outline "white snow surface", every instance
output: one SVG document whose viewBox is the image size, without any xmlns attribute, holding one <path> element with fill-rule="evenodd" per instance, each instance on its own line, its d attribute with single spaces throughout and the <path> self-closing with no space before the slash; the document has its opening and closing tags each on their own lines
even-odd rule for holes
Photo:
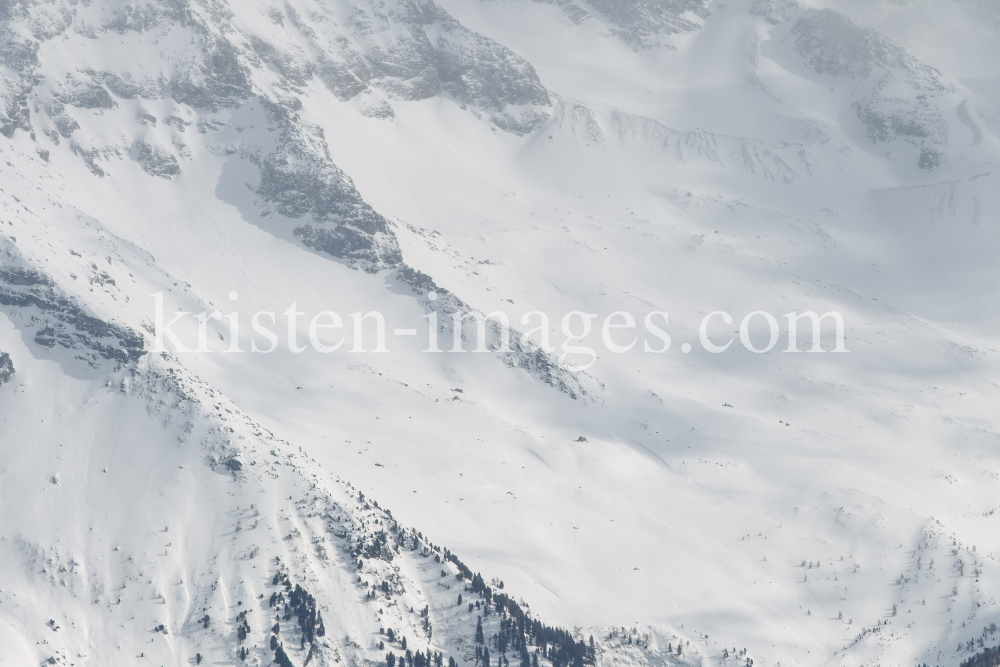
<svg viewBox="0 0 1000 667">
<path fill-rule="evenodd" d="M 384 665 L 382 626 L 471 667 L 476 616 L 454 598 L 477 600 L 430 546 L 446 547 L 544 621 L 596 639 L 601 667 L 660 665 L 956 665 L 1000 637 L 983 629 L 1000 621 L 1000 338 L 1000 172 L 1000 86 L 994 69 L 1000 46 L 1000 13 L 990 1 L 728 0 L 683 13 L 686 30 L 663 29 L 656 44 L 629 42 L 601 3 L 512 0 L 439 0 L 437 6 L 467 30 L 504 46 L 532 66 L 550 101 L 497 108 L 463 102 L 444 89 L 420 100 L 375 76 L 360 94 L 343 101 L 315 75 L 292 81 L 290 64 L 246 63 L 254 92 L 243 101 L 210 109 L 158 95 L 113 98 L 114 108 L 64 107 L 80 128 L 60 138 L 50 104 L 69 81 L 107 70 L 156 83 L 197 59 L 195 28 L 87 33 L 130 2 L 41 3 L 17 23 L 38 47 L 39 78 L 25 97 L 31 125 L 0 139 L 0 268 L 33 267 L 91 316 L 140 332 L 147 354 L 119 363 L 37 343 L 39 306 L 0 305 L 0 347 L 16 368 L 0 395 L 0 665 L 137 665 L 239 664 L 238 647 L 250 648 L 247 664 L 271 664 L 272 578 L 281 570 L 315 596 L 327 628 L 309 664 Z M 370 207 L 387 220 L 404 262 L 474 309 L 506 312 L 515 326 L 532 310 L 550 314 L 553 345 L 563 344 L 557 321 L 570 310 L 599 314 L 587 344 L 600 349 L 574 397 L 493 353 L 425 353 L 430 299 L 388 267 L 369 271 L 303 243 L 294 220 L 259 195 L 261 158 L 281 142 L 266 104 L 290 108 Z M 225 7 L 230 41 L 260 36 L 308 70 L 359 15 L 390 15 L 388 31 L 350 34 L 358 50 L 405 34 L 386 5 L 346 0 L 191 2 L 193 13 Z M 232 341 L 228 319 L 209 321 L 205 352 L 153 352 L 154 293 L 173 311 L 239 313 L 240 338 Z M 604 351 L 599 325 L 613 312 L 669 311 L 670 348 L 662 353 Z M 787 353 L 785 312 L 842 312 L 849 354 L 832 353 L 832 331 L 824 328 L 823 353 Z M 282 313 L 293 304 L 302 313 L 297 343 L 309 347 L 305 321 L 323 310 L 341 315 L 346 341 L 337 352 L 289 351 Z M 783 334 L 773 351 L 755 355 L 739 343 L 738 323 L 753 310 L 774 314 Z M 351 546 L 395 522 L 412 532 L 397 558 L 355 560 Z M 353 352 L 352 313 L 383 312 L 389 352 Z M 270 354 L 252 354 L 250 316 L 274 311 L 280 346 Z M 709 354 L 698 343 L 698 323 L 717 309 L 733 315 L 732 327 L 714 319 L 713 340 L 736 339 L 724 354 Z M 281 621 L 285 647 L 296 666 L 308 656 L 290 622 Z M 151 174 L 142 155 L 169 155 L 178 172 Z M 371 600 L 366 593 L 380 581 L 399 581 L 404 592 Z M 543 122 L 525 132 L 505 130 L 502 113 Z M 471 39 L 439 19 L 430 38 Z M 864 109 L 884 119 L 885 135 L 874 139 Z M 173 330 L 196 342 L 197 322 L 190 316 Z M 239 644 L 237 615 L 244 610 L 252 630 Z M 428 639 L 418 612 L 427 604 L 434 631 Z"/>
</svg>

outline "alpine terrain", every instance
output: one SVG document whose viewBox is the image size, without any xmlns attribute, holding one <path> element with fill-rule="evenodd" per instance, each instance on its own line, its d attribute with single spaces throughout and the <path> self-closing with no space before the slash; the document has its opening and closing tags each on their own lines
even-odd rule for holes
<svg viewBox="0 0 1000 667">
<path fill-rule="evenodd" d="M 995 0 L 0 0 L 0 666 L 252 665 L 370 667 L 970 666 L 1000 665 L 1000 6 Z"/>
</svg>

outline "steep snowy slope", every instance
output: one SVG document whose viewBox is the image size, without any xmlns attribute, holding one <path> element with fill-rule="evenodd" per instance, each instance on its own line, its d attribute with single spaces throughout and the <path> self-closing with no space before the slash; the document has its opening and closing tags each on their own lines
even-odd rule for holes
<svg viewBox="0 0 1000 667">
<path fill-rule="evenodd" d="M 3 6 L 0 319 L 0 523 L 0 630 L 10 663 L 134 664 L 140 660 L 272 663 L 273 594 L 302 585 L 323 615 L 322 638 L 308 606 L 281 607 L 278 636 L 293 663 L 384 664 L 385 653 L 406 654 L 379 627 L 462 665 L 482 664 L 474 629 L 487 591 L 471 592 L 439 543 L 513 599 L 535 619 L 577 631 L 566 637 L 523 628 L 543 667 L 575 660 L 555 644 L 599 664 L 955 664 L 995 640 L 998 478 L 996 309 L 998 105 L 980 71 L 916 28 L 887 36 L 895 4 L 753 2 L 341 2 L 14 3 Z M 516 330 L 510 351 L 476 353 L 476 323 L 464 325 L 464 353 L 453 352 L 452 312 L 504 310 Z M 850 354 L 836 354 L 831 321 L 823 325 L 822 354 L 788 353 L 786 312 L 841 312 Z M 763 310 L 781 323 L 774 350 L 756 355 L 740 340 L 740 321 Z M 602 340 L 601 323 L 614 311 L 629 311 L 640 325 L 636 347 L 617 355 Z M 496 612 L 483 619 L 492 659 L 522 660 L 519 638 Z M 566 352 L 559 320 L 571 310 L 598 314 L 583 354 Z M 532 310 L 550 316 L 552 353 L 518 339 Z M 337 352 L 317 353 L 307 324 L 321 311 L 335 311 L 344 326 L 316 337 Z M 352 315 L 382 312 L 389 352 L 375 352 L 371 318 L 359 343 Z M 642 331 L 651 311 L 669 311 L 670 349 Z M 726 311 L 705 332 L 728 351 L 711 355 L 699 342 L 699 324 L 714 310 Z M 950 2 L 956 24 L 988 16 L 988 5 Z M 154 335 L 177 311 L 188 312 L 160 353 Z M 271 353 L 251 319 L 260 311 L 278 343 Z M 767 347 L 767 330 L 751 328 L 750 344 Z M 909 14 L 923 27 L 939 9 Z M 303 313 L 289 334 L 285 313 Z M 430 325 L 443 352 L 430 354 Z M 798 349 L 812 345 L 802 322 Z"/>
<path fill-rule="evenodd" d="M 135 664 L 138 658 L 169 664 L 246 662 L 259 665 L 292 660 L 294 664 L 378 664 L 393 649 L 402 656 L 423 651 L 426 660 L 471 661 L 484 642 L 476 642 L 476 621 L 484 615 L 485 638 L 505 635 L 514 652 L 545 646 L 550 665 L 572 663 L 576 642 L 530 623 L 516 603 L 469 573 L 459 561 L 340 480 L 320 470 L 309 457 L 255 425 L 240 410 L 167 360 L 162 366 L 149 357 L 96 383 L 65 376 L 56 362 L 35 360 L 5 325 L 2 339 L 23 363 L 3 403 L 5 451 L 3 478 L 5 501 L 5 533 L 0 545 L 6 565 L 0 583 L 6 643 L 4 661 L 13 664 Z M 523 633 L 538 637 L 522 649 L 506 624 L 518 618 Z M 39 386 L 50 398 L 39 406 Z"/>
</svg>

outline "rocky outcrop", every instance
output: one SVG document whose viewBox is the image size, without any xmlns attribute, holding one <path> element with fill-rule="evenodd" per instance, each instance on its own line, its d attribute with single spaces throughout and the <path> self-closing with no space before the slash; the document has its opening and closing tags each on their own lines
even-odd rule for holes
<svg viewBox="0 0 1000 667">
<path fill-rule="evenodd" d="M 244 53 L 225 37 L 219 35 L 206 38 L 201 51 L 198 55 L 200 63 L 180 72 L 170 82 L 169 95 L 173 100 L 201 110 L 213 111 L 238 105 L 249 98 L 253 93 L 251 74 L 245 62 Z"/>
<path fill-rule="evenodd" d="M 347 261 L 349 265 L 371 272 L 395 266 L 402 260 L 398 244 L 385 219 L 361 198 L 351 179 L 332 162 L 322 129 L 300 120 L 279 104 L 266 104 L 271 131 L 277 134 L 273 150 L 262 155 L 251 153 L 250 158 L 260 170 L 260 181 L 255 191 L 266 208 L 283 216 L 304 222 L 293 230 L 305 245 Z"/>
<path fill-rule="evenodd" d="M 10 355 L 5 352 L 0 352 L 0 384 L 8 383 L 15 371 Z"/>
<path fill-rule="evenodd" d="M 638 51 L 661 46 L 672 48 L 665 39 L 672 35 L 690 32 L 701 28 L 702 24 L 699 20 L 709 17 L 708 0 L 632 0 L 625 2 L 618 0 L 534 0 L 538 2 L 558 5 L 575 25 L 594 18 L 606 24 L 607 32 Z"/>
<path fill-rule="evenodd" d="M 37 109 L 35 121 L 54 145 L 70 138 L 70 148 L 96 176 L 106 175 L 110 160 L 129 156 L 150 176 L 169 179 L 181 173 L 187 142 L 180 137 L 187 125 L 170 124 L 174 131 L 152 131 L 152 115 L 124 106 L 126 99 L 171 100 L 191 117 L 200 114 L 199 131 L 206 133 L 235 125 L 214 114 L 247 106 L 266 107 L 269 126 L 242 133 L 237 150 L 257 165 L 261 179 L 252 187 L 266 213 L 275 213 L 297 221 L 294 231 L 304 244 L 369 272 L 394 267 L 402 261 L 398 244 L 385 218 L 364 201 L 349 177 L 332 162 L 321 128 L 299 119 L 299 95 L 316 75 L 339 98 L 370 119 L 392 120 L 392 100 L 418 100 L 440 95 L 450 99 L 503 130 L 519 134 L 530 133 L 548 121 L 553 106 L 532 65 L 506 47 L 461 25 L 431 0 L 358 1 L 343 6 L 349 17 L 345 22 L 335 12 L 310 14 L 306 21 L 293 6 L 272 7 L 267 13 L 276 30 L 259 23 L 252 28 L 235 20 L 234 7 L 222 0 L 199 4 L 147 2 L 108 3 L 99 10 L 65 0 L 57 0 L 47 9 L 21 4 L 0 16 L 0 29 L 9 35 L 0 45 L 1 132 L 9 137 L 19 128 L 33 133 L 30 107 Z M 57 36 L 78 42 L 80 57 L 77 69 L 38 76 L 40 43 Z M 136 34 L 149 46 L 143 70 L 129 70 L 129 64 L 97 57 L 103 37 Z M 135 124 L 132 136 L 101 135 L 93 129 L 108 126 L 94 117 L 108 113 L 124 113 L 122 122 Z M 188 44 L 182 55 L 157 46 L 163 39 Z M 34 39 L 13 38 L 31 31 Z"/>
<path fill-rule="evenodd" d="M 750 7 L 750 12 L 752 15 L 761 16 L 770 23 L 775 25 L 783 23 L 792 19 L 798 11 L 802 10 L 805 7 L 797 0 L 753 0 Z"/>
<path fill-rule="evenodd" d="M 864 127 L 868 138 L 874 144 L 904 142 L 918 148 L 918 167 L 929 169 L 939 165 L 948 139 L 943 109 L 944 97 L 954 91 L 937 70 L 912 57 L 901 47 L 876 31 L 859 26 L 850 19 L 832 10 L 807 10 L 791 29 L 790 39 L 794 39 L 794 49 L 817 75 L 850 80 L 853 84 L 851 106 Z"/>
<path fill-rule="evenodd" d="M 70 75 L 65 85 L 59 87 L 55 92 L 54 96 L 59 102 L 83 109 L 98 110 L 110 110 L 116 108 L 117 104 L 100 80 L 80 80 Z"/>
<path fill-rule="evenodd" d="M 325 85 L 341 100 L 350 100 L 370 90 L 377 90 L 389 99 L 416 100 L 442 95 L 485 115 L 499 128 L 519 134 L 529 133 L 548 121 L 551 104 L 548 94 L 530 63 L 499 43 L 466 28 L 433 2 L 425 0 L 397 0 L 382 8 L 382 3 L 357 3 L 343 32 L 328 42 L 319 39 L 316 72 Z M 391 117 L 380 108 L 378 117 Z"/>
<path fill-rule="evenodd" d="M 25 266 L 8 265 L 0 268 L 0 305 L 21 311 L 25 318 L 26 326 L 34 332 L 33 341 L 39 345 L 50 348 L 57 346 L 74 351 L 77 357 L 95 367 L 103 360 L 122 362 L 134 361 L 145 354 L 143 337 L 134 330 L 90 316 L 72 299 L 61 293 L 49 277 L 35 269 Z"/>
<path fill-rule="evenodd" d="M 164 149 L 160 147 L 142 140 L 137 142 L 134 149 L 136 160 L 148 175 L 169 179 L 180 172 L 180 167 L 176 157 Z"/>
<path fill-rule="evenodd" d="M 603 17 L 613 25 L 612 33 L 637 50 L 661 44 L 660 36 L 689 32 L 699 29 L 702 25 L 690 17 L 693 15 L 705 19 L 709 14 L 706 0 L 635 0 L 631 2 L 621 2 L 617 0 L 586 0 L 591 9 Z"/>
<path fill-rule="evenodd" d="M 32 133 L 31 122 L 28 107 L 28 94 L 36 80 L 34 70 L 39 64 L 37 53 L 39 46 L 34 40 L 17 40 L 13 34 L 6 34 L 0 29 L 0 134 L 10 139 L 17 129 Z"/>
</svg>

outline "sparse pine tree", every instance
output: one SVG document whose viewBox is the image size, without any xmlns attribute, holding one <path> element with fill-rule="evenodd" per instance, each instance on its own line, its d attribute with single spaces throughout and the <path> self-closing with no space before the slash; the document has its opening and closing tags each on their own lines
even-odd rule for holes
<svg viewBox="0 0 1000 667">
<path fill-rule="evenodd" d="M 275 663 L 281 667 L 295 667 L 291 661 L 285 652 L 282 646 L 278 646 L 275 652 Z"/>
</svg>

